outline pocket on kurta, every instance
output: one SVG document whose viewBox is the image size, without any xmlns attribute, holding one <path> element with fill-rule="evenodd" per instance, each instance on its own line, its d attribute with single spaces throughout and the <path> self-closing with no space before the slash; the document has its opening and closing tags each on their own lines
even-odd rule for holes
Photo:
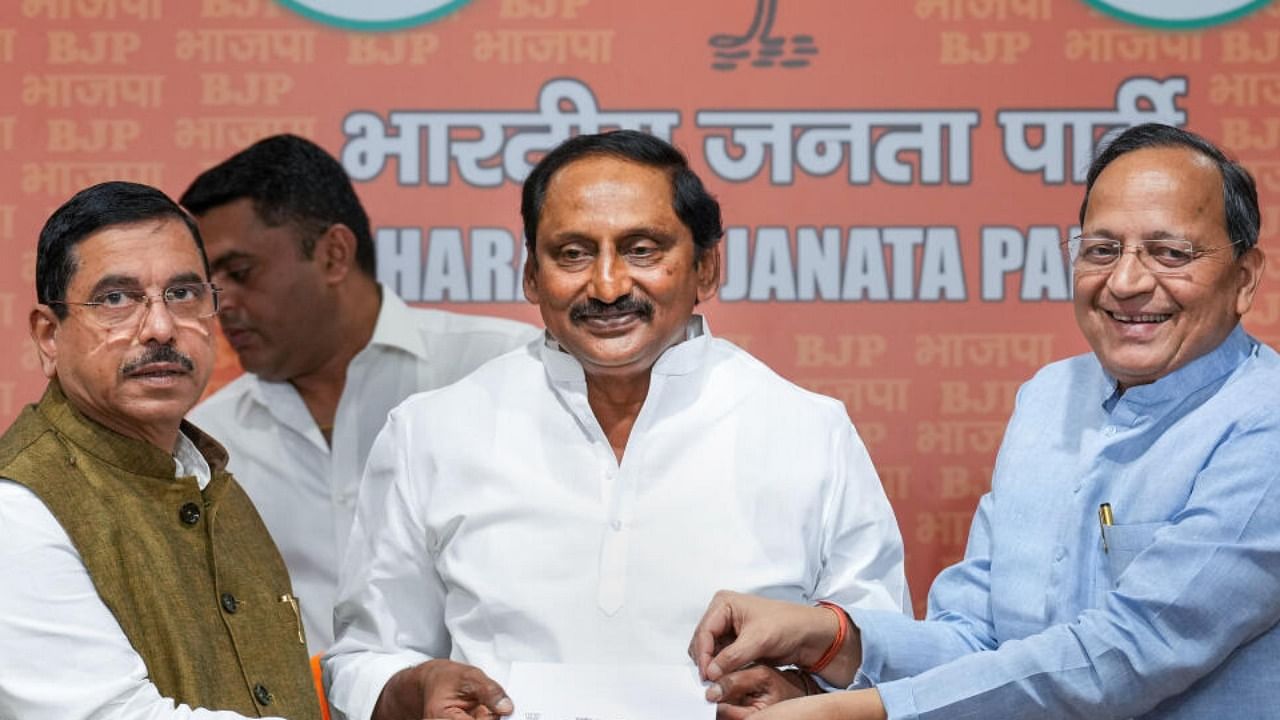
<svg viewBox="0 0 1280 720">
<path fill-rule="evenodd" d="M 1163 521 L 1120 525 L 1112 525 L 1107 528 L 1107 552 L 1099 554 L 1101 559 L 1096 575 L 1096 588 L 1095 597 L 1099 606 L 1103 603 L 1106 594 L 1117 587 L 1120 578 L 1134 558 L 1152 544 L 1157 531 L 1170 523 Z"/>
</svg>

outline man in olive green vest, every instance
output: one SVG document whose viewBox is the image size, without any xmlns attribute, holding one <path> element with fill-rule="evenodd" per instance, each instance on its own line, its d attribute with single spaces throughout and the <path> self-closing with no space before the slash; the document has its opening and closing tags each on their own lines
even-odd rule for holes
<svg viewBox="0 0 1280 720">
<path fill-rule="evenodd" d="M 245 717 L 320 718 L 295 599 L 278 551 L 244 493 L 225 470 L 226 453 L 216 442 L 182 419 L 206 386 L 214 357 L 213 328 L 218 299 L 195 223 L 158 189 L 113 181 L 79 192 L 51 216 L 40 235 L 36 265 L 37 303 L 30 315 L 30 330 L 49 384 L 40 403 L 27 407 L 0 440 L 0 622 L 0 718 L 63 720 L 70 717 L 228 720 Z"/>
</svg>

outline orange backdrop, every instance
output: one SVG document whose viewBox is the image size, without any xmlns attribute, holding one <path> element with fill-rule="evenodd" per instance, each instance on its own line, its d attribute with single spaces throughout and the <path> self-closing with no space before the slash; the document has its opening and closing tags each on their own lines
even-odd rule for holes
<svg viewBox="0 0 1280 720">
<path fill-rule="evenodd" d="M 176 197 L 195 174 L 261 136 L 288 131 L 310 136 L 343 160 L 374 221 L 379 243 L 379 277 L 411 301 L 538 322 L 519 294 L 519 181 L 540 152 L 572 132 L 639 126 L 675 141 L 721 200 L 728 228 L 722 297 L 705 308 L 714 331 L 739 343 L 795 382 L 844 400 L 876 462 L 906 538 L 909 575 L 920 610 L 931 577 L 960 554 L 1018 385 L 1047 361 L 1086 350 L 1074 326 L 1059 245 L 1075 225 L 1083 170 L 1098 139 L 1118 127 L 1151 119 L 1181 124 L 1219 141 L 1256 173 L 1264 207 L 1263 246 L 1273 245 L 1280 217 L 1280 8 L 1227 0 L 1229 21 L 1202 28 L 1142 25 L 1091 0 L 748 0 L 616 2 L 601 0 L 419 0 L 418 25 L 325 23 L 316 10 L 321 0 L 102 0 L 9 0 L 0 14 L 0 332 L 0 425 L 7 425 L 44 387 L 25 328 L 33 292 L 34 242 L 45 217 L 77 189 L 112 177 L 153 183 Z M 1267 343 L 1280 342 L 1280 262 L 1273 262 L 1247 326 Z M 222 347 L 215 386 L 239 373 L 233 354 Z"/>
</svg>

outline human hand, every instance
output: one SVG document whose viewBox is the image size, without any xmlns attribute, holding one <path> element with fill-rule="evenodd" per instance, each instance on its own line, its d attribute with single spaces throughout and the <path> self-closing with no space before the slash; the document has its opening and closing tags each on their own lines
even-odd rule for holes
<svg viewBox="0 0 1280 720">
<path fill-rule="evenodd" d="M 765 665 L 754 665 L 725 675 L 707 689 L 706 697 L 710 701 L 717 702 L 717 720 L 741 720 L 764 708 L 786 700 L 801 697 L 813 692 L 820 692 L 820 688 L 807 674 L 797 670 L 784 671 Z"/>
<path fill-rule="evenodd" d="M 865 689 L 856 691 L 836 692 L 821 695 L 815 695 L 779 703 L 750 716 L 750 720 L 831 720 L 835 718 L 842 720 L 887 720 L 887 715 L 876 689 Z"/>
<path fill-rule="evenodd" d="M 696 627 L 688 651 L 704 679 L 717 682 L 726 674 L 751 664 L 808 666 L 817 662 L 831 645 L 839 629 L 839 621 L 833 612 L 825 608 L 780 601 L 728 591 L 718 591 Z"/>
<path fill-rule="evenodd" d="M 515 708 L 501 687 L 478 668 L 448 660 L 432 660 L 399 672 L 390 679 L 384 687 L 372 715 L 372 720 L 421 720 L 425 718 L 449 720 L 490 719 L 511 714 Z"/>
</svg>

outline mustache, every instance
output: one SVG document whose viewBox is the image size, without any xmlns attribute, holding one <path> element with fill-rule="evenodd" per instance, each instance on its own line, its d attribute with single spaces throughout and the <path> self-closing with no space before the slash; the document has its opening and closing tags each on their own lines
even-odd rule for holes
<svg viewBox="0 0 1280 720">
<path fill-rule="evenodd" d="M 652 305 L 648 300 L 636 298 L 630 295 L 625 295 L 610 303 L 606 303 L 594 298 L 575 304 L 569 309 L 569 317 L 572 323 L 579 323 L 590 318 L 606 318 L 629 314 L 636 314 L 646 321 L 652 318 L 654 310 Z"/>
<path fill-rule="evenodd" d="M 178 365 L 188 372 L 194 372 L 194 363 L 189 357 L 168 345 L 157 345 L 149 349 L 141 356 L 124 364 L 119 372 L 124 375 L 128 375 L 147 365 L 157 363 L 172 363 Z"/>
</svg>

